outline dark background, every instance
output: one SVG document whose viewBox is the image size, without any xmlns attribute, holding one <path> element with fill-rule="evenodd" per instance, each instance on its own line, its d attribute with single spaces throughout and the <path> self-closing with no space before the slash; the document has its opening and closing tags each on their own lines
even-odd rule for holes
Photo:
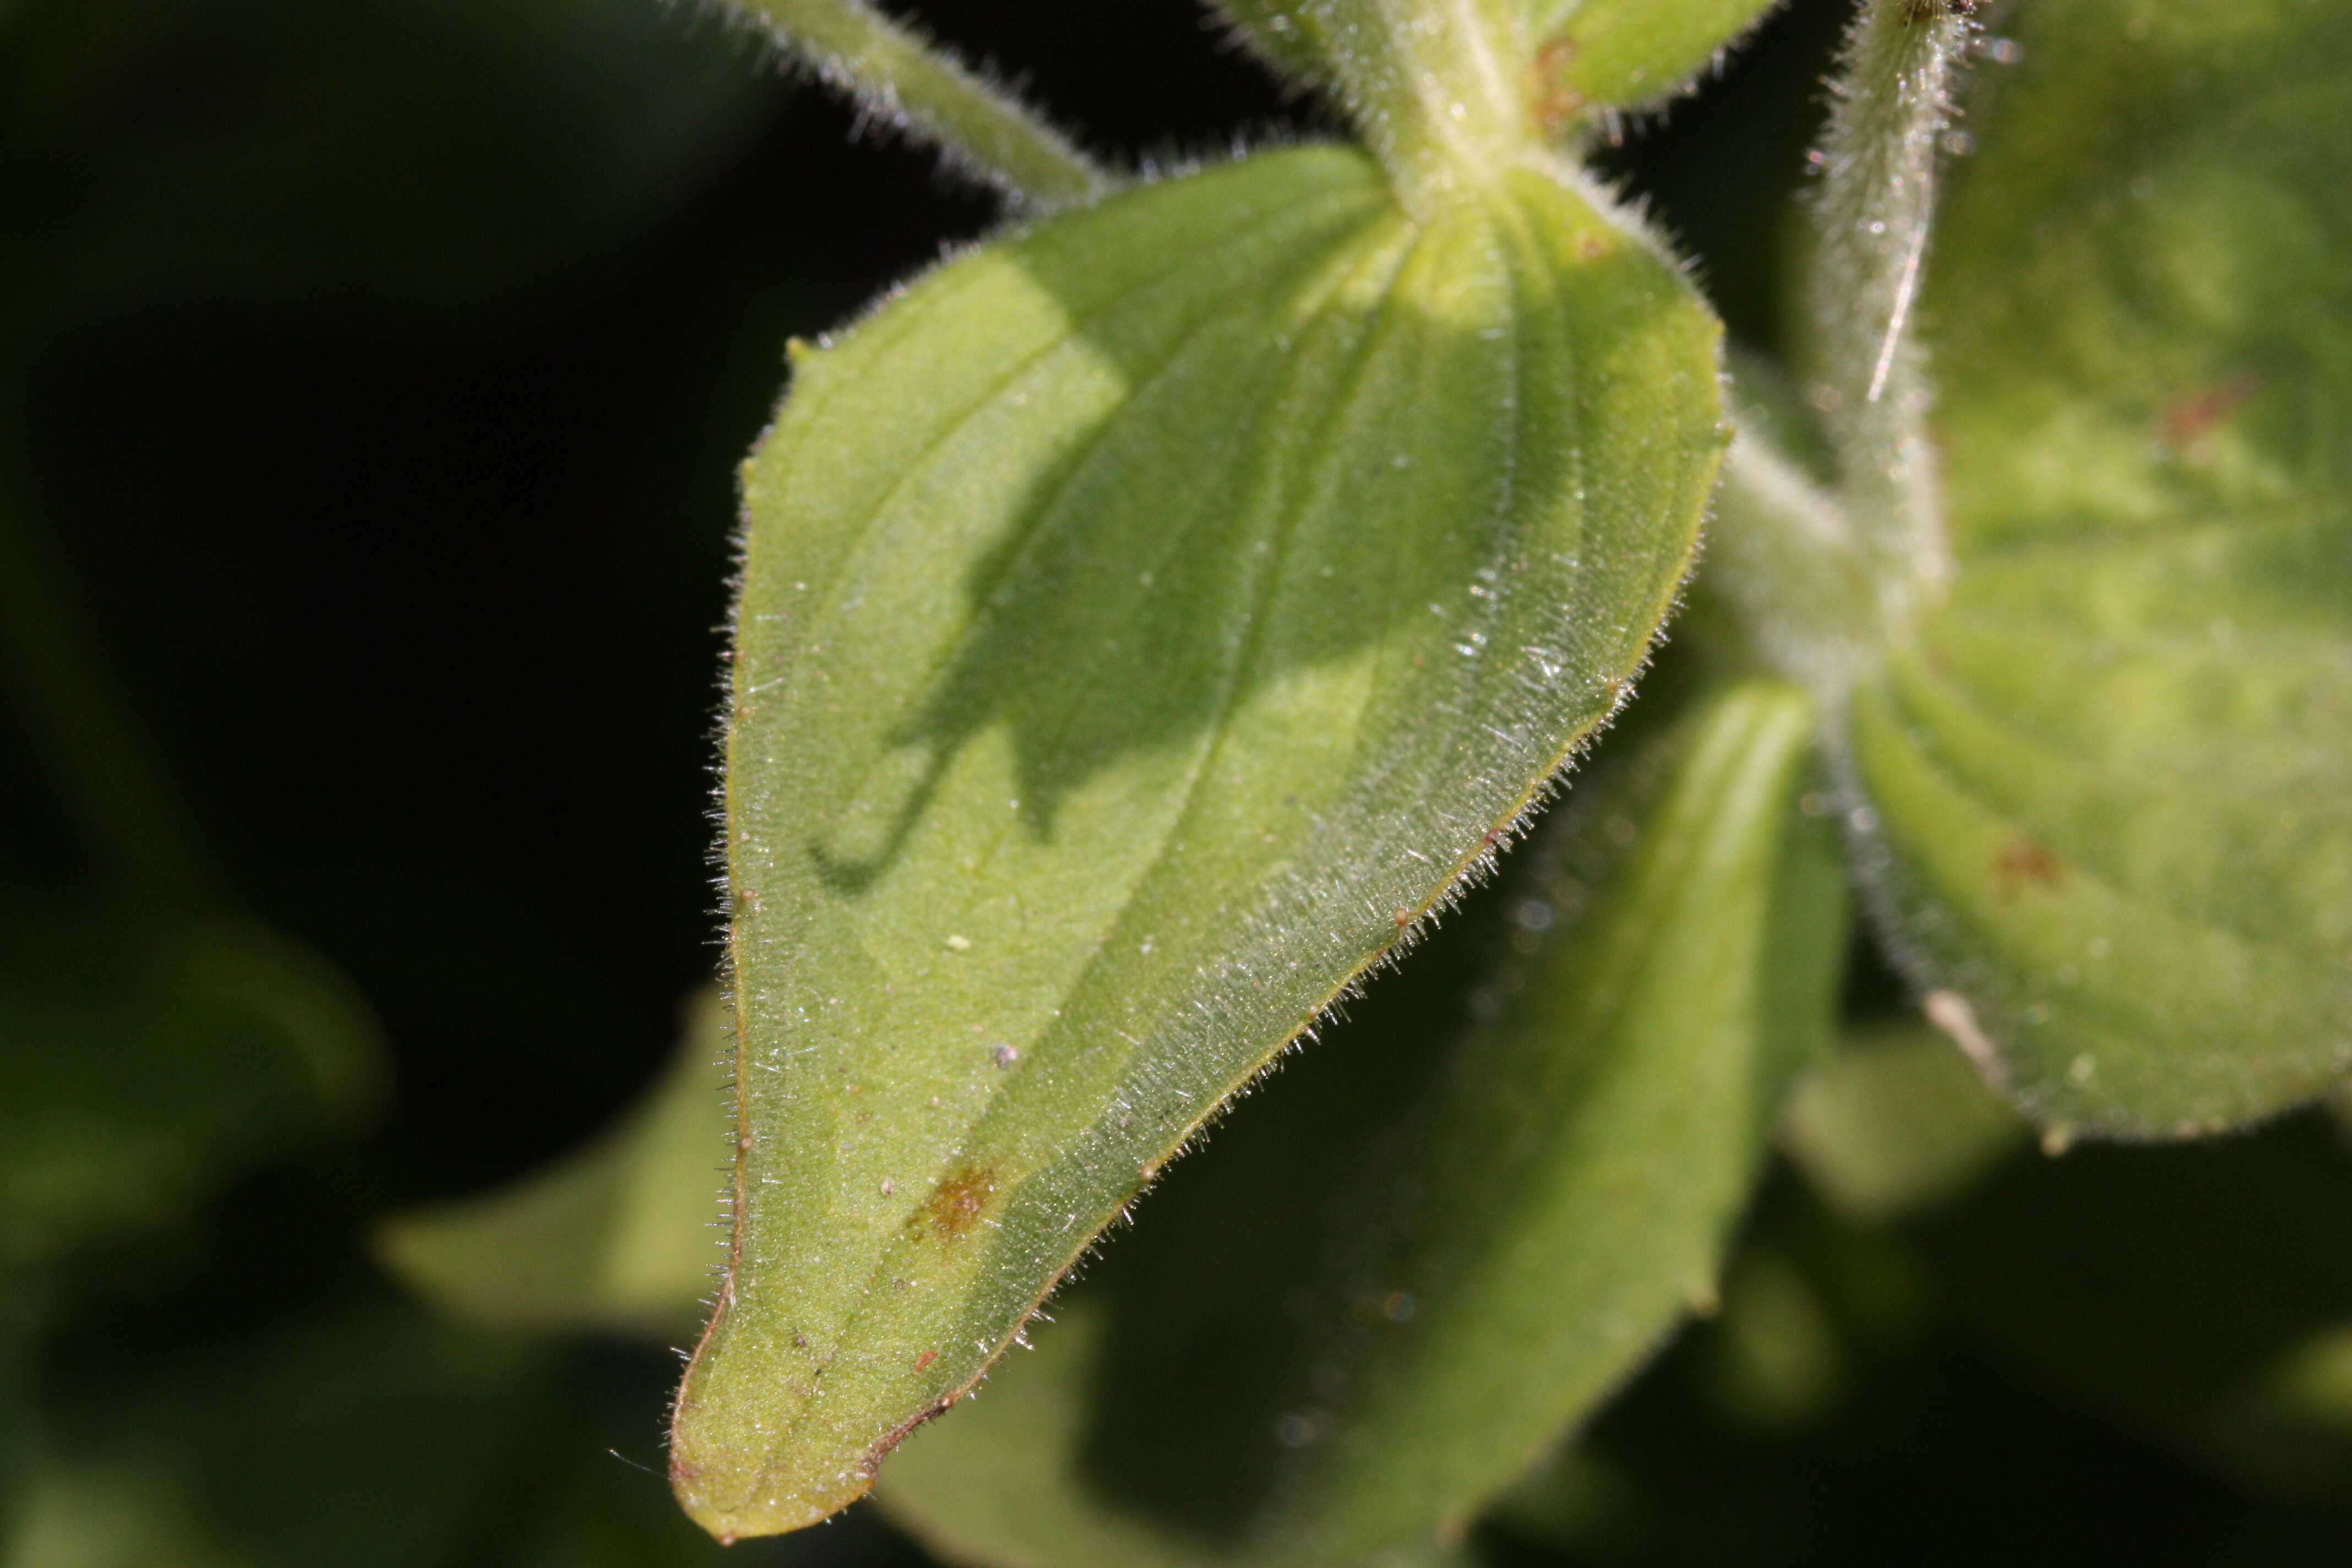
<svg viewBox="0 0 2352 1568">
<path fill-rule="evenodd" d="M 0 734 L 0 874 L 26 929 L 194 896 L 231 901 L 340 966 L 380 1022 L 396 1067 L 389 1105 L 367 1130 L 246 1160 L 163 1228 L 113 1230 L 16 1268 L 16 1467 L 91 1474 L 87 1517 L 183 1521 L 185 1559 L 315 1563 L 716 1561 L 651 1479 L 672 1361 L 625 1345 L 483 1345 L 429 1321 L 375 1271 L 363 1239 L 377 1215 L 512 1178 L 604 1126 L 659 1069 L 684 997 L 714 968 L 708 809 L 735 466 L 770 415 L 788 334 L 814 334 L 995 221 L 994 204 L 783 72 L 714 12 L 622 0 L 16 0 L 0 5 L 0 501 L 15 604 L 54 611 L 55 637 L 12 644 Z M 2088 1237 L 2175 1262 L 2244 1226 L 2227 1202 L 2196 1224 L 2136 1197 L 2150 1169 L 2188 1172 L 2185 1197 L 2299 1187 L 2335 1151 L 2314 1122 L 2210 1156 L 2101 1153 L 2011 1172 L 1961 1214 L 1903 1237 L 1843 1233 L 1784 1173 L 1768 1190 L 1758 1232 L 1816 1279 L 1847 1356 L 1836 1395 L 1776 1416 L 1722 1395 L 1720 1333 L 1689 1335 L 1602 1424 L 1610 1521 L 1566 1558 L 1498 1526 L 1484 1544 L 1503 1562 L 2342 1561 L 2336 1481 L 2270 1485 L 2133 1404 L 2133 1379 L 2070 1378 L 2032 1332 L 2004 1333 L 2019 1300 L 2099 1305 L 2075 1264 Z M 1171 160 L 1331 127 L 1220 40 L 1188 0 L 934 0 L 923 17 L 969 57 L 994 62 L 1114 160 Z M 1737 336 L 1772 349 L 1784 232 L 1842 5 L 1799 0 L 1698 97 L 1603 158 L 1688 247 Z M 919 1562 L 862 1509 L 844 1525 L 735 1553 L 761 1561 Z M 131 828 L 92 826 L 93 767 L 111 767 Z M 2076 1228 L 2020 1226 L 2074 1201 Z"/>
</svg>

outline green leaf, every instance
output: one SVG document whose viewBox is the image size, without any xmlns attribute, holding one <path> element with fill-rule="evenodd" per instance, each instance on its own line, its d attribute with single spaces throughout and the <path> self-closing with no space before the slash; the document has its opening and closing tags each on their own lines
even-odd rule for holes
<svg viewBox="0 0 2352 1568">
<path fill-rule="evenodd" d="M 2024 1124 L 1953 1045 L 1923 1024 L 1912 1023 L 1864 1032 L 1810 1069 L 1792 1094 L 1782 1131 L 1782 1143 L 1826 1205 L 1848 1219 L 1879 1224 L 1951 1198 L 2024 1142 Z"/>
<path fill-rule="evenodd" d="M 2185 1135 L 2254 1118 L 2316 1092 L 2352 1064 L 2352 42 L 2339 8 L 2308 5 L 2074 0 L 2020 8 L 2014 68 L 1990 68 L 1969 121 L 1982 151 L 1959 163 L 1924 307 L 1937 332 L 1958 581 L 1948 603 L 1854 699 L 1853 761 L 1866 797 L 1864 863 L 1894 943 L 1954 1032 L 2002 1073 L 2024 1107 L 2056 1128 L 2126 1135 Z"/>
<path fill-rule="evenodd" d="M 1794 806 L 1813 729 L 1811 704 L 1791 688 L 1756 684 L 1716 700 L 1613 782 L 1587 785 L 1525 874 L 1511 878 L 1483 943 L 1500 966 L 1428 956 L 1482 983 L 1443 986 L 1433 1007 L 1418 968 L 1364 1004 L 1367 1016 L 1284 1073 L 1147 1207 L 1140 1234 L 1118 1242 L 1031 1355 L 1003 1364 L 974 1405 L 922 1434 L 884 1473 L 883 1500 L 951 1560 L 1042 1568 L 1105 1562 L 1342 1564 L 1397 1561 L 1445 1542 L 1648 1354 L 1689 1302 L 1710 1300 L 1722 1245 L 1745 1200 L 1782 1085 L 1825 1042 L 1846 924 L 1836 843 Z"/>
<path fill-rule="evenodd" d="M 17 896 L 0 900 L 0 1265 L 33 1263 L 100 1234 L 173 1221 L 232 1171 L 359 1116 L 376 1099 L 383 1071 L 371 1018 L 344 980 L 316 956 L 242 921 L 222 916 L 156 932 L 114 909 L 72 909 Z"/>
<path fill-rule="evenodd" d="M 1777 5 L 1780 0 L 1520 0 L 1535 46 L 1537 113 L 1555 131 L 1592 110 L 1649 106 L 1689 89 L 1695 79 Z"/>
<path fill-rule="evenodd" d="M 735 1268 L 681 1395 L 673 1469 L 688 1507 L 722 1536 L 779 1531 L 818 1520 L 866 1490 L 882 1453 L 970 1387 L 1064 1269 L 1211 1113 L 1486 859 L 1560 763 L 1624 694 L 1685 568 L 1720 447 L 1714 322 L 1672 268 L 1578 191 L 1528 170 L 1423 225 L 1406 218 L 1360 153 L 1313 147 L 1263 156 L 1122 195 L 950 263 L 826 350 L 802 353 L 793 395 L 747 471 L 748 548 L 738 619 L 727 801 L 742 1110 Z"/>
<path fill-rule="evenodd" d="M 378 1230 L 376 1249 L 390 1271 L 452 1317 L 489 1326 L 538 1329 L 616 1329 L 669 1341 L 690 1330 L 723 1259 L 712 1226 L 730 1142 L 728 1069 L 733 1036 L 723 998 L 715 990 L 695 998 L 675 1058 L 665 1075 L 622 1123 L 579 1152 L 500 1192 L 395 1217 Z"/>
</svg>

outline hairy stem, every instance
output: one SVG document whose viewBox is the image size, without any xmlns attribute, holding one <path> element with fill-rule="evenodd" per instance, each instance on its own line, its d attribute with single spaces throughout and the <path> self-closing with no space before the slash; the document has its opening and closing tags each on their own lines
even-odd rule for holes
<svg viewBox="0 0 2352 1568">
<path fill-rule="evenodd" d="M 1530 142 L 1526 85 L 1511 7 L 1488 0 L 1351 0 L 1342 5 L 1326 5 L 1345 22 L 1331 30 L 1346 42 L 1336 53 L 1360 129 L 1385 164 L 1408 210 L 1424 214 L 1457 187 L 1479 184 L 1510 163 Z"/>
<path fill-rule="evenodd" d="M 1726 458 L 1710 538 L 1710 563 L 1722 568 L 1717 580 L 1747 625 L 1755 650 L 1769 667 L 1812 689 L 1825 712 L 1836 710 L 1857 662 L 1880 636 L 1880 593 L 1843 508 L 1751 421 L 1743 417 Z"/>
<path fill-rule="evenodd" d="M 730 0 L 789 52 L 812 65 L 825 83 L 854 97 L 866 112 L 912 136 L 938 144 L 954 163 L 1032 210 L 1049 210 L 1091 201 L 1119 183 L 1035 111 L 865 0 Z"/>
<path fill-rule="evenodd" d="M 1480 187 L 1541 142 L 1528 100 L 1531 89 L 1525 22 L 1516 0 L 1219 0 L 1220 8 L 1245 30 L 1277 70 L 1336 86 L 1358 132 L 1386 170 L 1407 211 L 1425 216 L 1464 189 Z"/>
<path fill-rule="evenodd" d="M 1817 157 L 1824 177 L 1813 207 L 1820 245 L 1811 279 L 1810 300 L 1819 355 L 1809 399 L 1820 412 L 1835 458 L 1844 510 L 1876 586 L 1884 632 L 1892 633 L 1940 588 L 1949 571 L 1933 458 L 1924 429 L 1931 396 L 1912 328 L 1935 203 L 1937 162 L 1958 65 L 1973 26 L 1956 0 L 1866 0 L 1846 39 L 1825 143 Z"/>
</svg>

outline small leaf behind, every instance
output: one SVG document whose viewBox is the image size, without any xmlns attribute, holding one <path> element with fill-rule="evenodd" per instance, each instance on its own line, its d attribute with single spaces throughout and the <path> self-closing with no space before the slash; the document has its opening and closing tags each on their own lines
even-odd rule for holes
<svg viewBox="0 0 2352 1568">
<path fill-rule="evenodd" d="M 152 927 L 119 907 L 74 905 L 0 889 L 0 1267 L 28 1267 L 99 1235 L 173 1222 L 236 1170 L 347 1128 L 377 1102 L 385 1070 L 373 1020 L 344 978 L 316 955 L 239 917 L 216 914 Z"/>
<path fill-rule="evenodd" d="M 1989 66 L 1969 122 L 1982 150 L 1958 163 L 1925 307 L 1936 322 L 1958 581 L 1949 602 L 1855 699 L 1852 753 L 1874 814 L 1866 868 L 1895 943 L 1921 984 L 1948 990 L 1937 1010 L 2038 1118 L 2062 1128 L 2124 1135 L 2186 1135 L 2255 1118 L 2316 1092 L 2352 1064 L 2352 28 L 2335 6 L 2074 0 L 2018 9 L 2015 67 Z"/>
<path fill-rule="evenodd" d="M 1721 446 L 1714 322 L 1675 271 L 1579 191 L 1532 170 L 1415 224 L 1360 153 L 1315 147 L 1259 157 L 1112 198 L 942 267 L 834 345 L 801 354 L 792 397 L 746 471 L 749 531 L 735 658 L 726 793 L 742 1098 L 734 1269 L 683 1392 L 672 1453 L 680 1496 L 717 1534 L 744 1535 L 812 1523 L 865 1491 L 884 1452 L 971 1385 L 1062 1272 L 1220 1104 L 1486 860 L 1547 779 L 1625 693 L 1685 567 Z"/>
<path fill-rule="evenodd" d="M 1847 925 L 1835 842 L 1794 806 L 1813 729 L 1811 704 L 1792 689 L 1753 684 L 1713 701 L 1614 781 L 1588 786 L 1528 872 L 1506 884 L 1493 967 L 1433 1009 L 1416 970 L 1364 1003 L 1366 1018 L 1310 1052 L 1149 1206 L 1141 1234 L 1118 1243 L 1031 1355 L 1010 1360 L 969 1412 L 924 1434 L 885 1472 L 884 1501 L 950 1557 L 994 1565 L 1065 1568 L 1103 1561 L 1348 1565 L 1389 1561 L 1447 1540 L 1647 1355 L 1688 1304 L 1713 1299 L 1717 1266 L 1788 1077 L 1824 1046 Z"/>
<path fill-rule="evenodd" d="M 669 1341 L 690 1331 L 723 1258 L 712 1226 L 719 1214 L 717 1199 L 729 1156 L 728 1069 L 732 1040 L 724 998 L 713 990 L 694 999 L 677 1052 L 666 1074 L 621 1124 L 581 1152 L 499 1192 L 392 1218 L 377 1232 L 377 1249 L 390 1271 L 439 1308 L 460 1320 L 498 1327 L 545 1329 L 613 1328 Z"/>
<path fill-rule="evenodd" d="M 1535 46 L 1536 111 L 1556 131 L 1592 110 L 1645 107 L 1686 89 L 1703 70 L 1779 4 L 1779 0 L 1521 0 Z"/>
<path fill-rule="evenodd" d="M 2026 1125 L 1950 1041 L 1919 1021 L 1863 1032 L 1811 1068 L 1792 1094 L 1782 1126 L 1782 1145 L 1824 1202 L 1843 1216 L 1865 1224 L 1885 1223 L 1955 1196 L 2026 1142 Z"/>
</svg>

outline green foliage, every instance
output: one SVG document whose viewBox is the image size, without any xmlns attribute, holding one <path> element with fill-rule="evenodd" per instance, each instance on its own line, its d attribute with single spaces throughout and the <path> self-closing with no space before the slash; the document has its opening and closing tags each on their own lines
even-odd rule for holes
<svg viewBox="0 0 2352 1568">
<path fill-rule="evenodd" d="M 643 1439 L 583 1393 L 591 1367 L 548 1346 L 476 1333 L 386 1296 L 380 1286 L 353 1301 L 186 1360 L 131 1388 L 103 1374 L 36 1461 L 10 1477 L 22 1487 L 15 1519 L 0 1524 L 0 1560 L 23 1568 L 145 1568 L 159 1563 L 247 1568 L 254 1564 L 330 1563 L 359 1568 L 416 1568 L 479 1557 L 488 1542 L 502 1563 L 658 1568 L 725 1561 L 724 1554 L 679 1515 L 655 1478 L 622 1467 L 604 1445 Z"/>
<path fill-rule="evenodd" d="M 1692 79 L 1780 0 L 1520 0 L 1529 33 L 1538 40 L 1535 56 L 1538 114 L 1559 125 L 1598 109 L 1644 108 L 1687 89 Z"/>
<path fill-rule="evenodd" d="M 2352 225 L 2352 31 L 2333 5 L 2158 5 L 2084 1 L 2021 13 L 2015 73 L 1991 79 L 1969 122 L 1980 151 L 1959 164 L 1925 305 L 1937 322 L 1956 577 L 1949 600 L 1855 697 L 1853 763 L 1878 824 L 1869 865 L 1897 951 L 1920 980 L 1965 997 L 1976 1038 L 2028 1110 L 2054 1127 L 2176 1136 L 2231 1125 L 2309 1096 L 2352 1065 L 2352 552 L 2345 439 L 2352 404 L 2352 287 L 2341 264 Z"/>
<path fill-rule="evenodd" d="M 0 1264 L 27 1268 L 100 1235 L 157 1226 L 181 1216 L 212 1185 L 264 1152 L 362 1113 L 375 1098 L 380 1070 L 372 1026 L 344 982 L 313 957 L 244 922 L 222 920 L 145 931 L 117 911 L 65 911 L 20 902 L 5 911 L 0 973 Z"/>
<path fill-rule="evenodd" d="M 672 1469 L 686 1504 L 722 1537 L 793 1528 L 864 1491 L 887 1449 L 969 1390 L 1077 1254 L 1223 1101 L 1482 861 L 1580 736 L 1612 707 L 1666 601 L 1714 457 L 1706 328 L 1651 254 L 1532 151 L 1561 101 L 1638 97 L 1749 18 L 1747 7 L 1570 15 L 1324 0 L 1235 8 L 1240 26 L 1338 91 L 1377 161 L 1321 150 L 1263 155 L 1105 203 L 953 263 L 798 368 L 793 399 L 751 466 L 727 786 L 742 1091 L 734 1265 L 680 1399 Z M 1853 807 L 1864 866 L 1939 1022 L 2042 1115 L 2109 1131 L 2224 1126 L 2313 1090 L 2352 1060 L 2345 1037 L 2340 545 L 2324 417 L 2344 310 L 2326 266 L 2329 200 L 2234 310 L 2288 294 L 2321 320 L 2299 338 L 2217 342 L 2206 242 L 2135 181 L 2210 205 L 2220 174 L 2281 155 L 2268 94 L 2324 117 L 2247 47 L 2225 129 L 2163 151 L 2116 142 L 2033 191 L 2056 132 L 2030 119 L 2037 90 L 2106 118 L 2180 89 L 2079 90 L 2064 40 L 1982 115 L 1984 216 L 1961 197 L 1933 308 L 1962 323 L 1954 363 L 1999 362 L 1953 395 L 1956 578 L 1925 424 L 1931 395 L 1912 329 L 1954 74 L 1972 29 L 1953 7 L 1873 0 L 1853 27 L 1825 147 L 1812 301 L 1831 495 L 1752 435 L 1732 507 L 1734 584 L 1759 649 L 1821 689 L 1870 804 Z M 1318 1352 L 1258 1334 L 1246 1376 L 1202 1373 L 1179 1347 L 1247 1341 L 1239 1291 L 1194 1306 L 1175 1277 L 1145 1295 L 1164 1325 L 1110 1364 L 1153 1363 L 1229 1429 L 1181 1439 L 1225 1469 L 1174 1531 L 1200 1550 L 1334 1564 L 1459 1530 L 1483 1496 L 1596 1396 L 1661 1318 L 1619 1299 L 1662 1269 L 1596 1244 L 1553 1370 L 1517 1369 L 1525 1415 L 1472 1368 L 1542 1335 L 1475 1282 L 1546 1233 L 1578 1237 L 1600 1190 L 1484 1228 L 1486 1173 L 1427 1177 L 1442 1223 L 1386 1203 L 1371 1251 L 1417 1300 L 1416 1234 L 1446 1235 L 1449 1284 L 1482 1304 L 1393 1336 L 1406 1349 L 1354 1384 Z M 2034 300 L 2065 299 L 2105 391 L 2142 397 L 2165 337 L 2116 329 L 2114 294 L 2171 289 L 2144 307 L 2199 353 L 2277 358 L 2273 452 L 2224 453 L 2194 505 L 2095 525 L 2043 485 L 1995 518 L 1969 476 L 2032 447 L 1984 440 L 1971 408 L 2040 409 L 1997 328 L 2011 282 L 1989 258 L 2035 236 Z M 958 1478 L 1024 1445 L 967 1417 L 908 1494 L 929 1530 L 970 1553 L 1042 1563 L 1123 1536 L 1064 1451 L 1087 1373 L 1065 1370 L 1034 1468 L 1080 1495 L 1041 1509 Z M 1828 1089 L 1799 1125 L 1852 1205 L 1886 1210 L 1958 1184 L 1991 1133 L 1966 1130 L 1899 1170 Z M 1543 1039 L 1709 1037 L 1681 1004 L 1739 1010 L 1741 962 L 1648 992 L 1589 981 L 1628 1021 L 1547 1013 Z M 1508 1149 L 1514 1106 L 1572 1102 L 1569 1086 L 1486 1062 L 1433 1144 Z M 2197 611 L 2300 641 L 2282 664 L 2231 639 L 2190 656 L 2168 584 Z M 1292 1420 L 1339 1424 L 1297 1458 L 1248 1457 Z M 2208 221 L 2307 206 L 2276 176 Z M 1660 1233 L 1707 1237 L 1739 1185 L 1691 1166 L 1711 1222 Z M 1611 1133 L 1654 1155 L 1668 1134 L 1617 1107 Z M 2263 521 L 2219 534 L 2210 508 L 2260 502 Z M 1181 1466 L 1130 1462 L 1180 1489 Z M 2294 68 L 2332 81 L 2324 49 Z"/>
<path fill-rule="evenodd" d="M 1221 1103 L 1488 858 L 1551 773 L 1623 696 L 1686 563 L 1718 447 L 1712 326 L 1673 271 L 1575 190 L 1531 172 L 1423 224 L 1406 217 L 1358 155 L 1321 148 L 1258 157 L 1114 199 L 943 268 L 833 347 L 800 356 L 793 396 L 746 475 L 751 531 L 738 626 L 728 805 L 743 1113 L 736 1268 L 683 1395 L 672 1456 L 690 1506 L 727 1534 L 820 1518 L 866 1489 L 879 1454 L 973 1383 L 1070 1262 Z"/>
<path fill-rule="evenodd" d="M 1351 1034 L 1344 1059 L 1290 1068 L 1267 1110 L 1223 1133 L 1201 1173 L 1182 1169 L 1028 1356 L 1016 1356 L 972 1408 L 926 1430 L 887 1473 L 885 1500 L 950 1558 L 1057 1567 L 1108 1560 L 1328 1564 L 1399 1561 L 1460 1537 L 1488 1498 L 1646 1356 L 1687 1304 L 1712 1301 L 1717 1263 L 1786 1078 L 1821 1047 L 1845 921 L 1835 850 L 1819 829 L 1791 831 L 1812 716 L 1801 693 L 1757 684 L 1717 697 L 1610 779 L 1591 784 L 1505 887 L 1502 929 L 1480 932 L 1469 1018 L 1456 1023 L 1458 957 L 1434 953 L 1437 1005 L 1383 1008 L 1390 1028 Z"/>
<path fill-rule="evenodd" d="M 1810 1070 L 1790 1097 L 1782 1136 L 1790 1155 L 1827 1204 L 1850 1219 L 1880 1224 L 1954 1196 L 2023 1142 L 2024 1123 L 1946 1040 L 1921 1024 L 1874 1028 Z"/>
<path fill-rule="evenodd" d="M 1725 353 L 1701 273 L 1613 185 L 1618 142 L 1765 17 L 1764 0 L 1223 0 L 1223 22 L 1351 136 L 1123 169 L 871 0 L 742 0 L 750 30 L 998 195 L 1014 216 L 812 347 L 749 462 L 725 722 L 726 963 L 652 1090 L 571 1155 L 472 1198 L 425 1200 L 522 1163 L 432 1166 L 430 1121 L 371 1131 L 389 1085 L 371 1011 L 273 887 L 245 892 L 111 668 L 46 536 L 54 346 L 191 298 L 453 323 L 532 289 L 556 299 L 721 166 L 757 100 L 714 54 L 638 68 L 673 24 L 628 4 L 363 5 L 325 28 L 295 5 L 107 0 L 90 12 L 0 8 L 0 164 L 26 177 L 0 259 L 58 279 L 2 306 L 0 688 L 28 743 L 0 757 L 0 815 L 67 831 L 7 857 L 0 910 L 0 1567 L 694 1563 L 878 1497 L 835 1534 L 738 1549 L 780 1561 L 912 1552 L 876 1520 L 974 1568 L 1340 1568 L 1884 1561 L 1895 1539 L 1923 1562 L 2338 1562 L 2352 1546 L 2352 1155 L 2312 1099 L 2352 1125 L 2352 17 L 2339 0 L 1858 0 L 1832 69 L 1782 352 Z M 142 62 L 215 50 L 250 93 L 152 135 L 106 105 L 175 101 Z M 661 1482 L 651 1412 L 703 1305 Z M 535 1121 L 576 1065 L 568 1035 L 519 1110 Z M 399 195 L 409 144 L 460 174 Z M 430 108 L 401 80 L 459 41 Z M 534 801 L 574 784 L 532 754 Z M 364 88 L 314 87 L 364 55 Z"/>
</svg>

